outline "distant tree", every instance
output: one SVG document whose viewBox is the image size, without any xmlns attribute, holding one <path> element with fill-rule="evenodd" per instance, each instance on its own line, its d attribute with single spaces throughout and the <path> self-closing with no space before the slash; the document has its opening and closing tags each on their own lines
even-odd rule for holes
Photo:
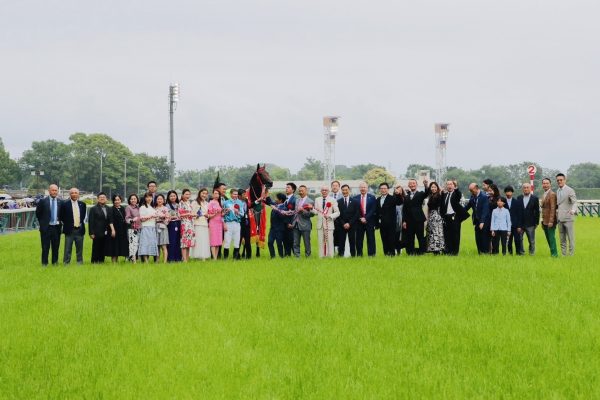
<svg viewBox="0 0 600 400">
<path fill-rule="evenodd" d="M 395 181 L 395 177 L 388 171 L 386 169 L 377 167 L 370 170 L 365 174 L 363 178 L 369 187 L 375 190 L 378 188 L 381 183 L 386 182 L 390 185 L 393 185 Z"/>
<path fill-rule="evenodd" d="M 316 159 L 311 157 L 308 157 L 305 163 L 298 173 L 294 177 L 294 179 L 299 180 L 319 180 L 323 179 L 324 173 L 324 167 L 322 161 Z"/>
<path fill-rule="evenodd" d="M 600 164 L 588 162 L 572 165 L 566 172 L 568 184 L 569 185 L 576 188 L 600 188 Z"/>
<path fill-rule="evenodd" d="M 32 171 L 45 171 L 43 176 L 37 176 L 35 180 L 30 180 L 31 184 L 39 182 L 41 186 L 46 186 L 50 183 L 54 183 L 60 186 L 66 186 L 70 184 L 69 173 L 72 169 L 77 169 L 80 167 L 74 168 L 70 163 L 71 150 L 67 144 L 51 139 L 53 140 L 37 141 L 32 142 L 31 148 L 25 151 L 20 161 L 23 174 L 28 174 Z"/>
<path fill-rule="evenodd" d="M 10 185 L 19 181 L 21 173 L 18 163 L 14 160 L 10 158 L 10 154 L 5 149 L 2 139 L 0 137 L 0 187 L 4 187 L 6 185 Z"/>
</svg>

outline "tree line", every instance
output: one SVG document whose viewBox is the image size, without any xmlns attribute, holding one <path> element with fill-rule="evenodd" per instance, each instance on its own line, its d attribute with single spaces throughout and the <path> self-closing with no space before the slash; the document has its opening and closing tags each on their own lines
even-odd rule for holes
<svg viewBox="0 0 600 400">
<path fill-rule="evenodd" d="M 169 189 L 169 165 L 166 156 L 152 156 L 145 153 L 133 153 L 127 146 L 105 134 L 75 133 L 69 137 L 69 143 L 64 143 L 53 139 L 33 142 L 18 160 L 11 158 L 0 137 L 0 188 L 26 188 L 32 191 L 44 189 L 50 183 L 56 183 L 63 187 L 75 186 L 84 191 L 97 192 L 101 189 L 107 192 L 122 192 L 126 183 L 128 192 L 138 191 L 138 182 L 142 191 L 149 179 L 157 181 L 161 190 Z M 527 166 L 534 163 L 537 167 L 536 181 L 546 176 L 553 177 L 560 171 L 544 167 L 532 161 L 505 165 L 485 165 L 477 169 L 465 169 L 453 166 L 448 168 L 447 177 L 458 181 L 460 190 L 465 193 L 469 182 L 479 182 L 488 177 L 503 186 L 510 185 L 516 186 L 529 180 Z M 257 164 L 247 164 L 243 166 L 211 166 L 196 170 L 181 170 L 176 172 L 176 189 L 186 188 L 211 187 L 218 172 L 222 180 L 232 187 L 245 187 Z M 588 162 L 571 165 L 566 172 L 570 186 L 579 189 L 580 198 L 600 198 L 600 164 Z M 336 177 L 340 180 L 364 180 L 374 188 L 384 181 L 392 184 L 395 178 L 384 166 L 369 163 L 350 166 L 336 164 Z M 309 156 L 298 173 L 292 173 L 288 167 L 269 164 L 268 170 L 274 180 L 321 180 L 324 170 L 322 161 Z M 414 177 L 421 170 L 435 171 L 431 165 L 411 164 L 403 174 L 407 177 Z"/>
</svg>

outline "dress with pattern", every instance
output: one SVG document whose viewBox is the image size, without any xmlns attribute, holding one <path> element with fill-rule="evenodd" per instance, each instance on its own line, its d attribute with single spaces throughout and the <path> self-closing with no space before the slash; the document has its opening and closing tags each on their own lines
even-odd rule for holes
<svg viewBox="0 0 600 400">
<path fill-rule="evenodd" d="M 440 208 L 442 204 L 441 196 L 431 196 L 428 200 L 428 205 L 429 215 L 427 223 L 427 252 L 435 253 L 439 253 L 443 252 L 445 248 L 444 229 L 444 222 L 440 212 Z"/>
<path fill-rule="evenodd" d="M 179 205 L 179 215 L 181 219 L 181 248 L 190 248 L 195 246 L 195 233 L 193 223 L 193 217 L 192 207 L 190 202 L 181 201 Z"/>
</svg>

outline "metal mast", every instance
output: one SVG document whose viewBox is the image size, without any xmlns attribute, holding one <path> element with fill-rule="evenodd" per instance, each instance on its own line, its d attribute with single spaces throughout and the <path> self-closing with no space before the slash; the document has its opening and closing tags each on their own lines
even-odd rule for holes
<svg viewBox="0 0 600 400">
<path fill-rule="evenodd" d="M 449 129 L 449 123 L 435 123 L 436 159 L 436 180 L 439 184 L 443 185 L 444 180 L 447 172 L 446 153 L 447 142 Z"/>
<path fill-rule="evenodd" d="M 324 159 L 323 163 L 324 171 L 324 179 L 326 182 L 330 182 L 335 179 L 335 141 L 338 130 L 338 122 L 339 116 L 323 116 L 324 136 Z"/>
<path fill-rule="evenodd" d="M 170 126 L 170 156 L 169 177 L 171 189 L 174 189 L 175 185 L 174 175 L 175 169 L 174 146 L 174 111 L 176 110 L 179 99 L 179 83 L 174 84 L 169 86 L 169 104 Z"/>
</svg>

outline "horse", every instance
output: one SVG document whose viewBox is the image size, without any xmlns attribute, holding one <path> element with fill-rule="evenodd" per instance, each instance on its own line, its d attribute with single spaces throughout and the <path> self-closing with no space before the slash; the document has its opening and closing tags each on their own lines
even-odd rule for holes
<svg viewBox="0 0 600 400">
<path fill-rule="evenodd" d="M 264 202 L 266 195 L 266 191 L 273 186 L 273 182 L 269 174 L 266 170 L 266 165 L 257 164 L 256 170 L 250 179 L 249 188 L 247 191 L 248 205 L 248 216 L 250 220 L 251 240 L 256 242 L 256 256 L 260 257 L 260 248 L 264 248 L 266 227 L 266 212 Z"/>
</svg>

